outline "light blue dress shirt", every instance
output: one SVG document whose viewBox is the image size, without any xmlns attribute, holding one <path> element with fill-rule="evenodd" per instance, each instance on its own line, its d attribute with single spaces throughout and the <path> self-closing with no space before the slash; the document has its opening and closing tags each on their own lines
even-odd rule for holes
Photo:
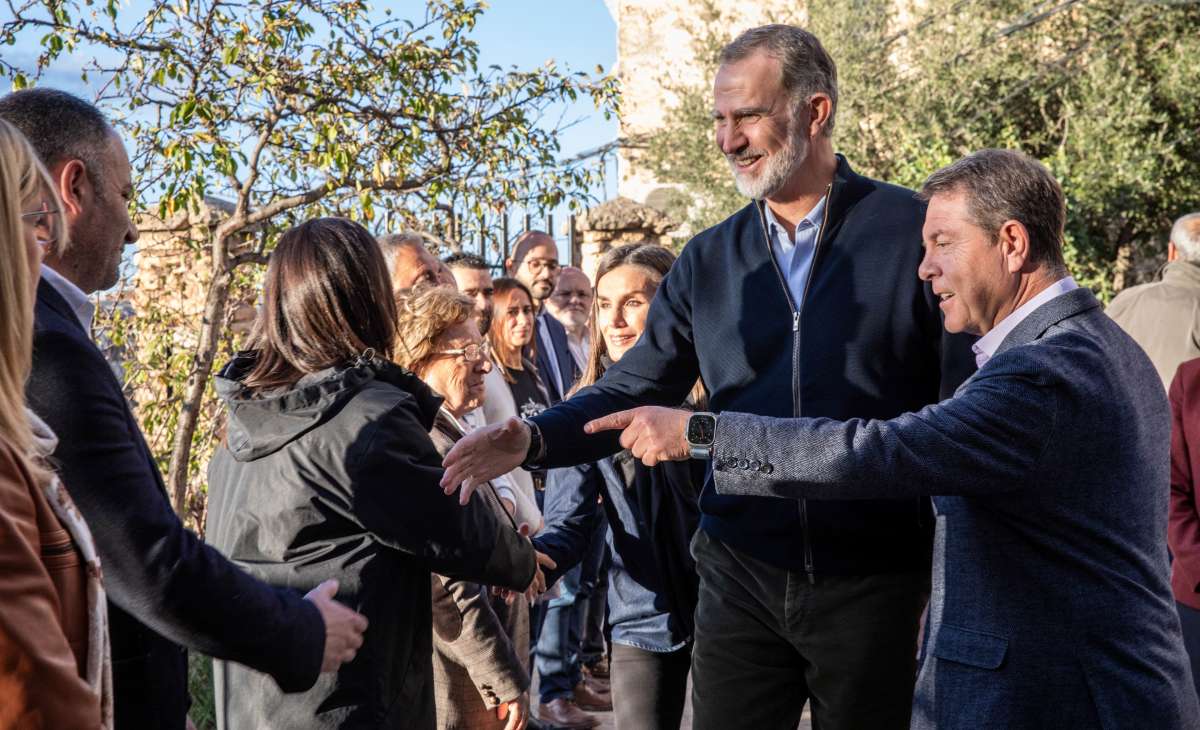
<svg viewBox="0 0 1200 730">
<path fill-rule="evenodd" d="M 794 238 L 789 238 L 785 227 L 777 219 L 771 209 L 769 204 L 765 204 L 766 221 L 773 254 L 783 274 L 797 312 L 802 308 L 806 283 L 814 258 L 815 248 L 819 237 L 826 204 L 826 197 L 822 197 L 809 213 L 797 224 Z"/>
</svg>

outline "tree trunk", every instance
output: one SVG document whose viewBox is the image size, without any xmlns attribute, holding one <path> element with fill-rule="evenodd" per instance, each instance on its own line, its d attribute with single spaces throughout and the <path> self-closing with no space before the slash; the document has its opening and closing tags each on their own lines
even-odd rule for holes
<svg viewBox="0 0 1200 730">
<path fill-rule="evenodd" d="M 168 473 L 168 487 L 172 494 L 176 512 L 182 517 L 186 515 L 189 465 L 193 438 L 198 424 L 207 383 L 212 371 L 229 297 L 232 273 L 228 256 L 228 247 L 224 231 L 220 228 L 214 233 L 212 276 L 207 292 L 200 336 L 194 354 L 179 418 L 176 425 Z"/>
<path fill-rule="evenodd" d="M 1116 242 L 1115 257 L 1112 282 L 1114 295 L 1125 288 L 1127 275 L 1133 265 L 1133 224 L 1127 220 L 1121 228 Z"/>
</svg>

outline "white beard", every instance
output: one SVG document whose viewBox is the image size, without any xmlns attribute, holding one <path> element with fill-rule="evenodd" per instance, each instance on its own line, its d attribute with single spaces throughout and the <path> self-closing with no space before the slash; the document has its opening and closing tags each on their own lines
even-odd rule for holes
<svg viewBox="0 0 1200 730">
<path fill-rule="evenodd" d="M 737 155 L 728 155 L 727 160 L 735 179 L 735 183 L 740 193 L 749 198 L 757 200 L 764 199 L 780 190 L 790 179 L 792 175 L 808 156 L 808 141 L 799 138 L 789 123 L 788 140 L 785 146 L 765 158 L 763 169 L 755 178 L 740 172 L 736 162 L 736 158 L 757 154 L 762 154 L 760 150 L 748 148 Z"/>
</svg>

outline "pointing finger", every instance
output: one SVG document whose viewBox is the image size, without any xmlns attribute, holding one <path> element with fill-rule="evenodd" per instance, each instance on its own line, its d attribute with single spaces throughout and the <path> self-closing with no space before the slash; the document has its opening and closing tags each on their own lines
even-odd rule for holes
<svg viewBox="0 0 1200 730">
<path fill-rule="evenodd" d="M 636 409 L 632 409 L 611 414 L 591 421 L 585 424 L 584 431 L 589 434 L 592 434 L 608 430 L 621 430 L 626 428 L 633 420 L 636 413 Z"/>
</svg>

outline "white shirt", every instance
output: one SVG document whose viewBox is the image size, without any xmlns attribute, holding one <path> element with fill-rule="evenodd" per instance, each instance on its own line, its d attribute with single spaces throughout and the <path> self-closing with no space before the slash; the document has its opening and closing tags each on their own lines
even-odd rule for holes
<svg viewBox="0 0 1200 730">
<path fill-rule="evenodd" d="M 43 263 L 41 269 L 41 275 L 64 299 L 75 315 L 86 332 L 91 335 L 95 309 L 94 305 L 88 296 L 73 283 Z"/>
<path fill-rule="evenodd" d="M 823 196 L 806 216 L 797 223 L 794 238 L 789 238 L 786 230 L 773 213 L 769 204 L 764 204 L 768 231 L 771 241 L 772 251 L 787 283 L 794 305 L 798 311 L 802 308 L 805 288 L 814 257 L 817 242 L 823 221 L 826 198 Z"/>
<path fill-rule="evenodd" d="M 977 367 L 981 368 L 995 353 L 1007 335 L 1015 329 L 1017 325 L 1037 309 L 1049 301 L 1079 287 L 1069 275 L 1058 280 L 1007 316 L 990 331 L 979 339 L 972 347 L 976 360 Z"/>
</svg>

